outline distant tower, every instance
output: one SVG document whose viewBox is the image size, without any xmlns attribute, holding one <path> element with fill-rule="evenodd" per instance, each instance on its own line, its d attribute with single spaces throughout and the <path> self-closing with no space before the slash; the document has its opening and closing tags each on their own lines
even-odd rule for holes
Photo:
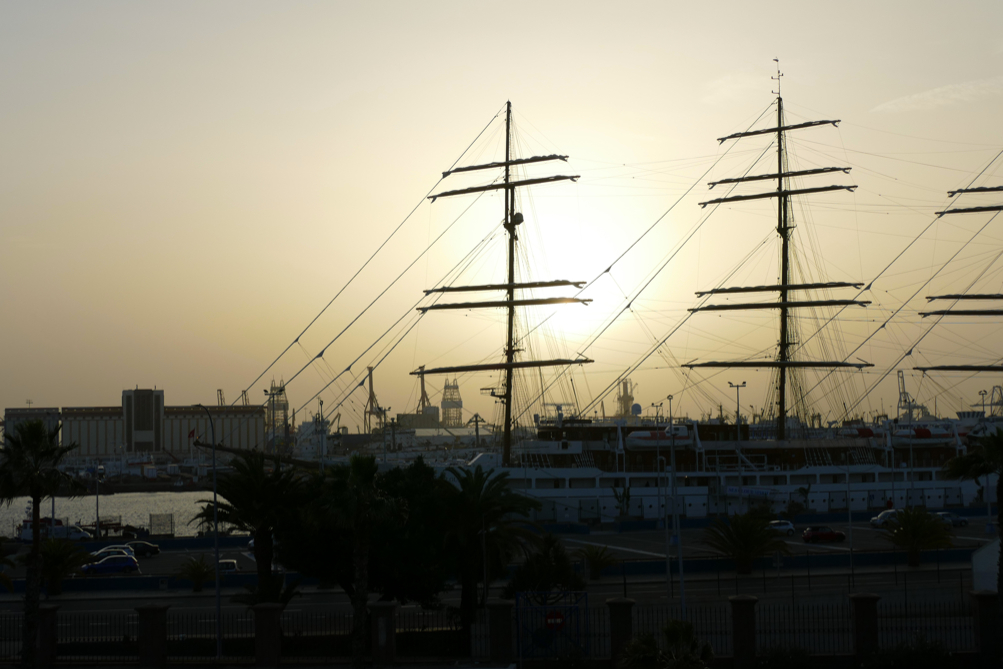
<svg viewBox="0 0 1003 669">
<path fill-rule="evenodd" d="M 368 434 L 383 427 L 385 420 L 385 411 L 380 405 L 377 399 L 373 383 L 373 367 L 367 367 L 369 392 L 364 414 L 364 430 Z M 373 417 L 375 417 L 376 421 L 374 426 Z"/>
<path fill-rule="evenodd" d="M 631 410 L 634 400 L 634 387 L 630 380 L 627 379 L 622 382 L 617 398 L 617 406 L 616 417 L 621 418 L 627 418 L 632 415 Z"/>
<path fill-rule="evenodd" d="M 462 400 L 460 394 L 458 383 L 456 379 L 451 383 L 446 379 L 441 404 L 442 414 L 441 425 L 444 427 L 459 427 L 463 426 L 462 412 Z"/>
<path fill-rule="evenodd" d="M 287 440 L 289 427 L 289 405 L 284 384 L 271 381 L 270 390 L 264 392 L 268 397 L 266 408 L 266 430 L 268 438 L 274 449 L 279 443 Z"/>
</svg>

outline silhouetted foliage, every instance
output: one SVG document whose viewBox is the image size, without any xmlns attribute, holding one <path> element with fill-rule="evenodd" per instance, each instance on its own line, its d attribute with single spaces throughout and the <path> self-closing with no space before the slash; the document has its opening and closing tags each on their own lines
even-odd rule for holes
<svg viewBox="0 0 1003 669">
<path fill-rule="evenodd" d="M 516 592 L 532 593 L 539 604 L 549 603 L 548 593 L 559 593 L 584 590 L 586 586 L 584 579 L 575 572 L 574 565 L 564 546 L 555 535 L 549 533 L 544 535 L 539 545 L 516 570 L 504 591 L 504 596 L 509 599 L 514 598 Z"/>
<path fill-rule="evenodd" d="M 720 519 L 715 520 L 712 525 L 705 530 L 703 542 L 709 546 L 732 558 L 739 574 L 751 574 L 752 562 L 754 558 L 775 553 L 789 554 L 790 550 L 786 542 L 775 534 L 769 527 L 769 519 L 762 514 L 749 513 L 730 516 L 727 521 Z"/>
<path fill-rule="evenodd" d="M 576 556 L 583 560 L 587 565 L 589 579 L 594 580 L 599 579 L 603 570 L 614 565 L 618 562 L 612 552 L 605 546 L 588 545 L 576 551 Z"/>
<path fill-rule="evenodd" d="M 617 665 L 618 669 L 701 669 L 710 665 L 714 658 L 711 645 L 696 638 L 692 624 L 686 621 L 670 620 L 662 628 L 663 647 L 660 647 L 655 636 L 649 633 L 633 638 L 624 649 Z"/>
<path fill-rule="evenodd" d="M 276 588 L 271 577 L 274 558 L 274 536 L 276 528 L 288 520 L 305 501 L 299 476 L 294 470 L 271 464 L 263 453 L 249 452 L 233 459 L 231 465 L 235 472 L 220 477 L 217 486 L 217 495 L 223 499 L 218 506 L 219 525 L 228 525 L 253 534 L 259 601 L 279 602 L 282 590 Z M 191 522 L 197 522 L 203 527 L 212 527 L 214 515 L 213 500 L 199 500 L 203 507 Z"/>
<path fill-rule="evenodd" d="M 63 539 L 48 539 L 41 545 L 42 567 L 42 575 L 47 587 L 47 595 L 52 596 L 62 594 L 62 581 L 84 565 L 94 561 L 94 557 L 77 543 Z"/>
<path fill-rule="evenodd" d="M 896 514 L 895 519 L 891 521 L 885 529 L 885 537 L 894 545 L 907 551 L 909 567 L 916 567 L 920 566 L 920 551 L 951 547 L 950 528 L 939 518 L 920 508 L 900 509 Z"/>
<path fill-rule="evenodd" d="M 5 448 L 0 451 L 0 502 L 8 506 L 17 498 L 27 496 L 32 501 L 32 541 L 27 563 L 24 608 L 22 666 L 31 667 L 35 664 L 42 571 L 40 513 L 41 499 L 60 493 L 72 495 L 80 494 L 85 489 L 81 484 L 59 469 L 65 457 L 79 446 L 75 443 L 60 447 L 58 435 L 61 425 L 49 430 L 41 420 L 32 420 L 20 424 L 6 434 Z"/>
</svg>

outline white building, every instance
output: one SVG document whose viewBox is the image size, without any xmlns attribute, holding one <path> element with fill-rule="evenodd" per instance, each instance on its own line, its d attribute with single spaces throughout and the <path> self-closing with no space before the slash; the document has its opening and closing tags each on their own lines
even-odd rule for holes
<svg viewBox="0 0 1003 669">
<path fill-rule="evenodd" d="M 106 407 L 65 407 L 61 409 L 5 409 L 5 426 L 15 426 L 24 420 L 41 419 L 52 425 L 62 422 L 61 444 L 77 443 L 79 447 L 70 454 L 70 459 L 115 459 L 141 454 L 152 456 L 154 460 L 179 462 L 188 459 L 198 459 L 201 449 L 193 445 L 195 441 L 212 443 L 212 427 L 217 444 L 237 449 L 260 450 L 265 447 L 265 408 L 261 406 L 207 406 L 213 425 L 203 408 L 190 406 L 164 406 L 164 391 L 135 389 L 123 391 L 121 406 Z"/>
</svg>

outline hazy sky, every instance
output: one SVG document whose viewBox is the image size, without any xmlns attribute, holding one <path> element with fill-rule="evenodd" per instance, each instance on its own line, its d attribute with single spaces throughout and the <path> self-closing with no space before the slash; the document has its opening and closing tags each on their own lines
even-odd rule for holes
<svg viewBox="0 0 1003 669">
<path fill-rule="evenodd" d="M 359 372 L 384 356 L 384 344 L 363 352 L 484 239 L 498 232 L 499 196 L 421 202 L 439 178 L 511 99 L 521 154 L 563 153 L 572 160 L 531 169 L 530 174 L 581 174 L 579 183 L 542 187 L 519 203 L 528 220 L 522 231 L 533 278 L 593 280 L 668 210 L 652 232 L 588 292 L 592 305 L 565 308 L 532 351 L 537 357 L 574 357 L 688 234 L 701 227 L 625 314 L 585 354 L 597 361 L 570 386 L 554 386 L 547 401 L 587 403 L 670 331 L 666 346 L 631 374 L 644 407 L 674 393 L 676 414 L 735 409 L 727 381 L 748 381 L 741 404 L 762 406 L 768 375 L 751 370 L 683 377 L 675 363 L 698 359 L 761 359 L 776 342 L 775 314 L 699 315 L 681 324 L 698 288 L 776 281 L 775 216 L 770 201 L 722 208 L 705 223 L 698 202 L 726 194 L 705 181 L 776 169 L 767 139 L 738 144 L 701 179 L 728 147 L 715 139 L 748 128 L 772 104 L 777 57 L 789 120 L 842 119 L 841 127 L 803 131 L 791 143 L 796 166 L 853 165 L 852 174 L 817 177 L 803 185 L 858 184 L 857 192 L 816 196 L 809 211 L 795 210 L 807 258 L 802 274 L 866 282 L 903 254 L 863 298 L 875 304 L 851 313 L 835 350 L 876 364 L 825 400 L 838 406 L 884 378 L 858 412 L 893 406 L 895 369 L 907 369 L 911 393 L 955 411 L 995 381 L 957 376 L 922 379 L 912 366 L 1003 359 L 997 328 L 977 323 L 938 328 L 923 338 L 922 297 L 942 291 L 1003 292 L 994 257 L 1003 247 L 1003 216 L 965 245 L 990 217 L 945 217 L 903 253 L 958 186 L 1003 184 L 999 160 L 978 176 L 1003 147 L 1003 5 L 997 2 L 710 3 L 636 2 L 238 2 L 3 3 L 0 7 L 0 215 L 3 251 L 2 406 L 118 405 L 124 387 L 163 387 L 168 404 L 212 403 L 219 387 L 232 402 L 245 387 L 258 402 L 267 381 L 292 378 L 441 233 L 443 239 L 288 388 L 291 404 L 297 408 L 358 357 L 358 363 L 323 395 L 327 410 L 344 400 Z M 414 408 L 414 368 L 498 360 L 503 328 L 501 312 L 459 312 L 424 317 L 377 369 L 377 394 L 393 413 Z M 504 252 L 498 237 L 469 258 L 458 284 L 503 280 Z M 261 382 L 252 384 L 420 202 L 399 233 Z M 460 164 L 500 160 L 503 147 L 499 115 Z M 465 406 L 493 418 L 493 401 L 479 392 L 498 378 L 461 377 Z M 357 425 L 365 395 L 358 391 L 340 408 L 343 424 Z M 436 190 L 488 183 L 493 174 L 447 178 Z M 442 378 L 428 379 L 436 404 Z M 864 343 L 886 318 L 897 320 Z M 922 287 L 956 253 L 952 266 Z M 999 201 L 980 195 L 970 205 Z"/>
</svg>

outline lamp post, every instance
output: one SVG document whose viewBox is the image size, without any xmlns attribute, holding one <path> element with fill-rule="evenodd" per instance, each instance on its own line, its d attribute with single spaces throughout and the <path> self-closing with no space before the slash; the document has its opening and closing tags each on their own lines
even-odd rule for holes
<svg viewBox="0 0 1003 669">
<path fill-rule="evenodd" d="M 204 410 L 209 419 L 212 443 L 213 498 L 213 527 L 215 563 L 214 567 L 215 573 L 215 595 L 216 617 L 216 656 L 218 660 L 222 658 L 221 602 L 219 565 L 218 514 L 217 481 L 216 452 L 216 443 L 214 431 L 214 425 L 211 413 L 204 405 L 198 403 L 198 407 Z"/>
<path fill-rule="evenodd" d="M 744 475 L 742 463 L 742 456 L 740 446 L 740 389 L 746 387 L 746 382 L 744 381 L 739 384 L 735 384 L 729 381 L 729 387 L 736 389 L 736 452 L 738 456 L 739 484 L 739 504 L 740 510 L 744 502 L 744 497 L 743 493 L 744 483 L 743 479 Z"/>
<path fill-rule="evenodd" d="M 99 503 L 99 492 L 100 482 L 104 479 L 105 471 L 103 465 L 99 465 L 96 470 L 95 485 L 95 490 L 96 494 L 95 499 L 96 506 L 95 517 L 95 539 L 100 541 L 100 526 Z"/>
<path fill-rule="evenodd" d="M 990 486 L 989 476 L 987 473 L 986 478 L 986 483 L 984 488 L 984 492 L 987 504 L 987 515 L 986 534 L 993 534 L 994 530 L 991 513 L 991 504 L 989 496 Z M 987 391 L 985 389 L 978 391 L 981 398 L 983 415 L 982 419 L 983 425 L 987 425 L 987 422 L 985 402 Z M 987 426 L 985 430 L 989 430 Z"/>
<path fill-rule="evenodd" d="M 687 617 L 686 608 L 685 585 L 683 558 L 681 535 L 677 506 L 676 466 L 675 457 L 675 434 L 673 424 L 672 403 L 673 395 L 668 395 L 667 399 L 669 403 L 669 415 L 670 445 L 671 487 L 673 531 L 676 540 L 677 552 L 677 560 L 679 569 L 680 583 L 681 613 L 685 621 Z"/>
</svg>

